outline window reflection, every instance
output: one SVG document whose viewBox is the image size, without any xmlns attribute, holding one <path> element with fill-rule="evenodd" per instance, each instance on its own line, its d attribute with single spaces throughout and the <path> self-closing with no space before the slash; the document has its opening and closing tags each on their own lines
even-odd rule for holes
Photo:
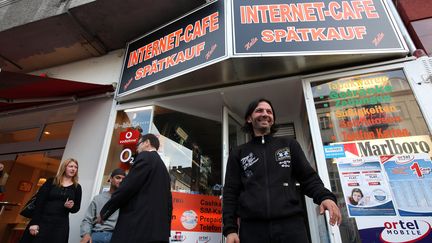
<svg viewBox="0 0 432 243">
<path fill-rule="evenodd" d="M 412 21 L 411 23 L 417 36 L 420 40 L 421 44 L 429 56 L 432 55 L 432 18 L 428 18 L 426 19 L 419 20 L 415 21 Z"/>
<path fill-rule="evenodd" d="M 210 195 L 220 195 L 221 175 L 221 125 L 219 122 L 159 107 L 155 107 L 154 117 L 153 121 L 158 133 L 160 133 L 164 139 L 168 139 L 169 143 L 165 143 L 162 153 L 166 158 L 172 180 L 172 189 L 176 191 Z"/>
<path fill-rule="evenodd" d="M 221 195 L 221 126 L 220 122 L 207 119 L 172 110 L 158 106 L 149 106 L 137 109 L 130 109 L 118 112 L 114 129 L 113 136 L 108 157 L 108 161 L 104 174 L 106 178 L 115 167 L 120 167 L 128 170 L 133 162 L 135 154 L 136 142 L 140 133 L 144 134 L 150 132 L 158 135 L 161 145 L 158 152 L 168 169 L 171 177 L 172 190 L 194 194 Z M 103 187 L 108 187 L 108 184 L 104 184 Z"/>
<path fill-rule="evenodd" d="M 37 138 L 39 133 L 40 129 L 39 127 L 35 128 L 23 129 L 11 131 L 0 131 L 0 144 L 14 143 L 23 142 L 36 141 Z"/>
<path fill-rule="evenodd" d="M 67 139 L 72 128 L 73 122 L 74 121 L 66 121 L 64 122 L 60 122 L 48 124 L 45 127 L 43 131 L 42 136 L 40 141 L 45 141 L 63 139 Z"/>
</svg>

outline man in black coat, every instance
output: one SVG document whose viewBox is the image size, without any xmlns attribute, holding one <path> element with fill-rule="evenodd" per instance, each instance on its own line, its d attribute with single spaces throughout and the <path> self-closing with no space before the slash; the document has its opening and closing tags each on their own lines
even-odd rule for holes
<svg viewBox="0 0 432 243">
<path fill-rule="evenodd" d="M 154 134 L 146 134 L 140 138 L 137 144 L 137 150 L 138 154 L 130 171 L 119 187 L 113 194 L 111 198 L 101 210 L 99 222 L 105 220 L 119 208 L 119 217 L 113 233 L 111 243 L 138 243 L 169 242 L 172 211 L 172 198 L 170 188 L 170 177 L 167 168 L 157 152 L 159 145 L 159 140 Z"/>
<path fill-rule="evenodd" d="M 331 225 L 339 224 L 341 219 L 340 211 L 336 204 L 336 196 L 324 187 L 323 183 L 316 172 L 310 165 L 296 140 L 286 137 L 274 137 L 276 116 L 269 100 L 259 99 L 250 104 L 246 112 L 244 130 L 252 135 L 252 140 L 231 151 L 227 165 L 223 197 L 223 233 L 227 238 L 226 243 L 266 243 L 270 242 L 281 243 L 309 243 L 301 205 L 294 186 L 299 182 L 303 193 L 312 198 L 316 204 L 320 205 L 320 213 L 323 214 L 325 210 L 329 211 Z"/>
</svg>

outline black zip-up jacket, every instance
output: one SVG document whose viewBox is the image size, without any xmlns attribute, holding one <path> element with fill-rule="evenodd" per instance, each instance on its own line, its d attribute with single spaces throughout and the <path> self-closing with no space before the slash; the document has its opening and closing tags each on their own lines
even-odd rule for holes
<svg viewBox="0 0 432 243">
<path fill-rule="evenodd" d="M 336 202 L 336 196 L 324 187 L 323 183 L 316 172 L 310 165 L 297 141 L 286 137 L 274 137 L 268 135 L 255 137 L 249 142 L 231 151 L 228 161 L 223 192 L 223 232 L 225 236 L 238 231 L 237 218 L 244 220 L 268 220 L 288 217 L 302 214 L 302 208 L 296 192 L 295 183 L 299 182 L 302 193 L 312 198 L 317 205 L 327 198 Z"/>
</svg>

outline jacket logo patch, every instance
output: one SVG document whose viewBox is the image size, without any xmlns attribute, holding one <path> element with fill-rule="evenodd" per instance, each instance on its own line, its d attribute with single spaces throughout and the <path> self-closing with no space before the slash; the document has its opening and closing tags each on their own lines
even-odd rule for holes
<svg viewBox="0 0 432 243">
<path fill-rule="evenodd" d="M 253 153 L 251 153 L 245 157 L 242 158 L 241 161 L 242 166 L 245 172 L 250 166 L 251 166 L 256 163 L 259 159 L 255 157 Z"/>
<path fill-rule="evenodd" d="M 280 149 L 275 152 L 275 158 L 277 162 L 278 162 L 281 167 L 290 167 L 291 160 L 291 156 L 290 149 L 287 147 Z"/>
</svg>

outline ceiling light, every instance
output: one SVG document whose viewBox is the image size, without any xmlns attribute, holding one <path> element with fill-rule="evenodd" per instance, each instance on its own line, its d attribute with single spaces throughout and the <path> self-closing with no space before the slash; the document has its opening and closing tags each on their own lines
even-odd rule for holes
<svg viewBox="0 0 432 243">
<path fill-rule="evenodd" d="M 140 107 L 128 109 L 125 109 L 124 112 L 129 113 L 129 112 L 133 112 L 145 110 L 149 110 L 153 109 L 153 106 L 147 106 L 143 107 Z"/>
</svg>

